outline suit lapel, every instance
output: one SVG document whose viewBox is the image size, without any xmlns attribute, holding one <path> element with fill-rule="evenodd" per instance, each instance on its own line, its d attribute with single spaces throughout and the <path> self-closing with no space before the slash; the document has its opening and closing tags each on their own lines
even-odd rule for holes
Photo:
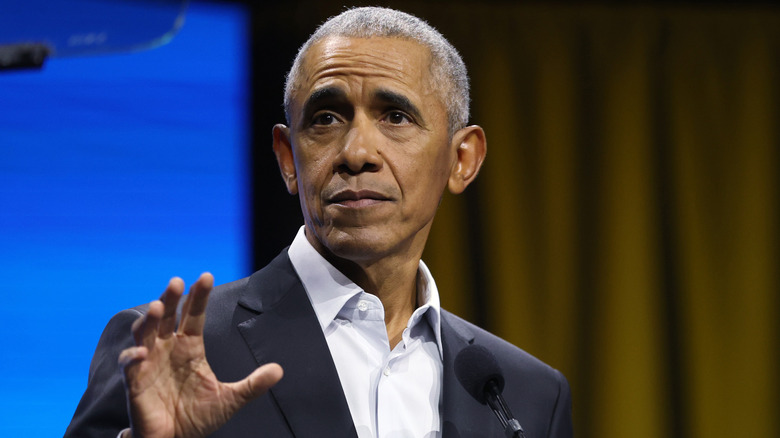
<svg viewBox="0 0 780 438">
<path fill-rule="evenodd" d="M 284 368 L 284 378 L 270 392 L 286 419 L 294 435 L 299 438 L 336 436 L 341 437 L 358 437 L 326 340 L 304 289 L 285 251 L 265 268 L 251 276 L 245 293 L 239 300 L 239 305 L 251 311 L 253 316 L 238 324 L 238 329 L 259 364 L 277 362 Z M 488 407 L 474 400 L 461 386 L 454 373 L 454 360 L 459 352 L 474 341 L 473 331 L 458 318 L 442 309 L 443 378 L 441 412 L 444 438 L 503 436 L 498 422 Z"/>
<path fill-rule="evenodd" d="M 448 438 L 483 437 L 504 436 L 499 423 L 488 406 L 481 404 L 472 397 L 462 386 L 455 375 L 454 368 L 454 361 L 460 351 L 468 345 L 474 342 L 474 335 L 471 329 L 460 320 L 449 312 L 441 310 L 442 318 L 443 372 L 442 409 L 442 423 L 443 437 Z"/>
<path fill-rule="evenodd" d="M 270 390 L 294 434 L 297 438 L 330 436 L 357 437 L 347 403 L 328 346 L 308 297 L 290 262 L 286 250 L 268 266 L 250 278 L 246 294 L 239 300 L 238 304 L 258 314 L 238 324 L 238 329 L 259 363 L 278 362 L 284 370 L 284 378 Z"/>
</svg>

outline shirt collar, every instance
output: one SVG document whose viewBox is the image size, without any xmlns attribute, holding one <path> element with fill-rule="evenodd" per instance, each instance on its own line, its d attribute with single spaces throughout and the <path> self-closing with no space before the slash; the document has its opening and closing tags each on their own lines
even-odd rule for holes
<svg viewBox="0 0 780 438">
<path fill-rule="evenodd" d="M 310 244 L 305 235 L 305 226 L 301 226 L 287 253 L 294 268 L 302 282 L 323 331 L 331 324 L 345 304 L 354 296 L 364 291 L 334 267 Z M 437 287 L 429 270 L 422 260 L 419 264 L 417 276 L 417 299 L 418 307 L 410 318 L 408 326 L 413 327 L 425 315 L 428 323 L 432 329 L 435 336 L 440 355 L 443 351 L 441 340 L 440 302 Z"/>
</svg>

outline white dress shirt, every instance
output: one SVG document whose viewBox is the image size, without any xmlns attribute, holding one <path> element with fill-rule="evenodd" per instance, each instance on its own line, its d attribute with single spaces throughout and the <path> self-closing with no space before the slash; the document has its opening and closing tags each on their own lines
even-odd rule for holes
<svg viewBox="0 0 780 438">
<path fill-rule="evenodd" d="M 381 301 L 375 296 L 365 292 L 336 269 L 317 252 L 307 240 L 302 226 L 287 253 L 305 288 L 321 326 L 333 358 L 358 436 L 362 438 L 441 437 L 441 421 L 439 411 L 443 369 L 440 329 L 440 306 L 437 288 L 427 267 L 421 260 L 418 269 L 417 300 L 419 306 L 410 318 L 401 340 L 391 351 L 384 321 L 384 311 Z"/>
</svg>

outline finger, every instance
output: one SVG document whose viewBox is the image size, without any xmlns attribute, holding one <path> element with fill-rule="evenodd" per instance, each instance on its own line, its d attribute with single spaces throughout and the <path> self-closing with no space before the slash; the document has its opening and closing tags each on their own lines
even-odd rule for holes
<svg viewBox="0 0 780 438">
<path fill-rule="evenodd" d="M 241 381 L 227 384 L 228 387 L 235 391 L 236 400 L 239 404 L 238 408 L 265 393 L 273 386 L 280 381 L 283 376 L 283 370 L 280 365 L 273 363 L 268 363 L 254 370 L 251 374 Z"/>
<path fill-rule="evenodd" d="M 191 303 L 190 296 L 188 295 L 184 297 L 184 302 L 183 302 L 181 311 L 182 321 L 179 322 L 179 328 L 181 328 L 181 324 L 184 318 L 184 316 L 188 314 L 189 312 L 190 307 Z"/>
<path fill-rule="evenodd" d="M 184 297 L 184 301 L 182 305 L 181 314 L 181 319 L 177 333 L 181 333 L 184 321 L 185 321 L 191 307 L 192 302 L 191 298 L 191 294 Z M 192 291 L 192 286 L 191 289 Z"/>
<path fill-rule="evenodd" d="M 126 348 L 119 354 L 118 363 L 123 373 L 123 378 L 128 397 L 133 392 L 133 388 L 138 388 L 139 376 L 142 372 L 142 362 L 147 359 L 149 355 L 149 351 L 146 347 L 140 346 Z"/>
<path fill-rule="evenodd" d="M 164 310 L 159 324 L 158 337 L 166 339 L 172 335 L 176 326 L 176 313 L 177 307 L 184 290 L 184 283 L 181 278 L 175 277 L 170 280 L 166 289 L 160 298 L 164 305 Z"/>
<path fill-rule="evenodd" d="M 122 351 L 119 356 L 118 361 L 119 366 L 124 370 L 127 375 L 128 368 L 131 364 L 136 363 L 145 359 L 148 357 L 148 348 L 141 346 L 134 347 L 130 347 Z"/>
<path fill-rule="evenodd" d="M 136 345 L 142 345 L 143 337 L 143 326 L 146 320 L 146 316 L 145 314 L 138 317 L 133 323 L 131 329 L 133 335 L 134 341 Z"/>
<path fill-rule="evenodd" d="M 135 342 L 137 346 L 144 346 L 151 350 L 153 348 L 157 335 L 159 323 L 164 311 L 164 305 L 158 300 L 150 303 L 146 314 L 138 318 L 132 325 L 132 331 Z"/>
<path fill-rule="evenodd" d="M 186 312 L 182 312 L 182 319 L 179 326 L 178 333 L 186 335 L 197 336 L 202 335 L 205 318 L 205 311 L 209 293 L 213 286 L 213 276 L 209 273 L 203 273 L 197 281 L 193 284 L 187 297 L 185 303 Z"/>
</svg>

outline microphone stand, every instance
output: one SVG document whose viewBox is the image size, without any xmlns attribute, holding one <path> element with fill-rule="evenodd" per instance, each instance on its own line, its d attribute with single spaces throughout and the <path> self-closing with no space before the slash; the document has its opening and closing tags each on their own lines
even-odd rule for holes
<svg viewBox="0 0 780 438">
<path fill-rule="evenodd" d="M 501 392 L 495 380 L 491 380 L 485 385 L 486 400 L 490 408 L 498 418 L 504 428 L 506 438 L 525 438 L 524 431 L 518 420 L 514 418 L 501 394 Z"/>
</svg>

